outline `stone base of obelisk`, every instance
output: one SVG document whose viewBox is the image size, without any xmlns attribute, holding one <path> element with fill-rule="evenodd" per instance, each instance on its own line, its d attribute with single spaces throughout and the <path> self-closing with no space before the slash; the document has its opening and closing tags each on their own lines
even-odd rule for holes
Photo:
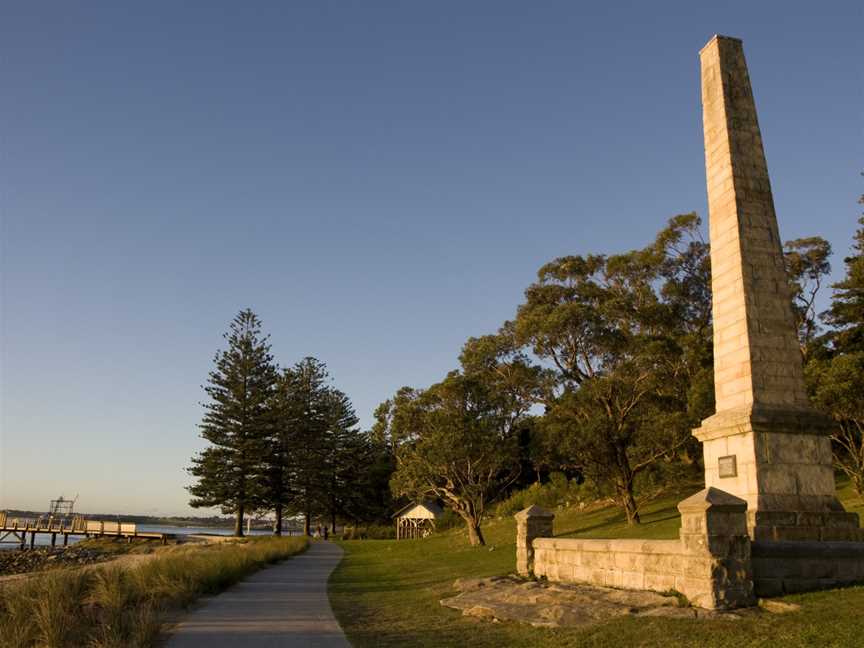
<svg viewBox="0 0 864 648">
<path fill-rule="evenodd" d="M 836 497 L 831 443 L 828 434 L 831 422 L 811 409 L 758 406 L 744 410 L 725 410 L 707 419 L 693 433 L 703 444 L 706 487 L 715 487 L 747 501 L 748 531 L 753 541 L 864 541 L 857 514 L 846 512 Z"/>
</svg>

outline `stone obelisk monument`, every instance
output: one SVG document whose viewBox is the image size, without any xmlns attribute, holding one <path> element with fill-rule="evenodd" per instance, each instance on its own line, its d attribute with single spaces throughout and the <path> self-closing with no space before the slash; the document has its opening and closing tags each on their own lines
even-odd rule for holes
<svg viewBox="0 0 864 648">
<path fill-rule="evenodd" d="M 702 103 L 710 230 L 713 304 L 716 414 L 707 419 L 693 433 L 703 444 L 707 487 L 713 486 L 748 501 L 748 528 L 753 540 L 858 540 L 857 515 L 845 512 L 836 498 L 828 420 L 810 408 L 804 384 L 802 365 L 766 161 L 741 40 L 716 35 L 701 51 Z"/>
</svg>

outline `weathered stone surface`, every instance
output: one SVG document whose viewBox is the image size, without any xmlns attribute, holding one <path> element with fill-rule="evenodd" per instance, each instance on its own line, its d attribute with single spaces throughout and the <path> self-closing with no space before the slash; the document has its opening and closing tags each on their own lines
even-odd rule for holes
<svg viewBox="0 0 864 648">
<path fill-rule="evenodd" d="M 599 586 L 664 592 L 674 589 L 688 598 L 694 606 L 710 609 L 723 609 L 749 606 L 755 603 L 750 562 L 750 541 L 746 526 L 746 502 L 716 489 L 706 489 L 681 503 L 682 525 L 679 540 L 652 540 L 622 539 L 614 540 L 555 538 L 535 538 L 532 544 L 534 550 L 533 573 L 555 582 L 584 583 Z"/>
<path fill-rule="evenodd" d="M 622 616 L 688 618 L 737 618 L 750 612 L 724 613 L 680 606 L 677 597 L 646 591 L 632 591 L 587 585 L 573 585 L 542 583 L 510 577 L 496 577 L 487 579 L 457 580 L 454 587 L 460 594 L 441 601 L 441 605 L 463 611 L 463 615 L 492 620 L 513 620 L 540 627 L 585 626 Z"/>
<path fill-rule="evenodd" d="M 551 537 L 553 533 L 554 514 L 536 505 L 532 505 L 514 515 L 517 525 L 516 553 L 517 557 L 517 571 L 521 576 L 532 576 L 535 559 L 534 539 Z"/>
<path fill-rule="evenodd" d="M 775 601 L 764 599 L 760 599 L 758 605 L 765 611 L 776 614 L 787 614 L 800 611 L 801 607 L 799 604 L 788 603 L 780 601 Z"/>
<path fill-rule="evenodd" d="M 536 505 L 532 505 L 515 514 L 514 516 L 517 520 L 540 519 L 547 519 L 551 520 L 555 517 L 553 513 L 543 508 Z"/>
<path fill-rule="evenodd" d="M 717 512 L 729 512 L 740 513 L 745 511 L 747 507 L 746 501 L 731 494 L 714 487 L 709 487 L 681 501 L 678 505 L 679 512 L 701 512 L 711 510 Z"/>
<path fill-rule="evenodd" d="M 701 52 L 703 117 L 712 255 L 712 292 L 714 300 L 715 360 L 715 386 L 718 411 L 744 409 L 756 403 L 807 408 L 808 404 L 789 293 L 786 281 L 779 235 L 768 173 L 750 80 L 740 40 L 719 36 L 712 39 Z"/>
<path fill-rule="evenodd" d="M 748 501 L 748 530 L 753 539 L 823 540 L 822 525 L 798 517 L 788 524 L 762 523 L 758 512 L 821 513 L 842 510 L 836 498 L 830 442 L 825 434 L 833 423 L 810 407 L 804 384 L 802 363 L 765 155 L 751 86 L 741 40 L 716 35 L 700 52 L 704 135 L 712 273 L 716 412 L 692 433 L 703 442 L 706 486 L 720 488 Z M 847 520 L 847 528 L 858 528 L 857 520 Z M 843 533 L 823 534 L 838 539 Z"/>
<path fill-rule="evenodd" d="M 755 589 L 758 595 L 764 597 L 843 586 L 864 582 L 864 542 L 834 542 L 818 541 L 810 542 L 796 541 L 780 542 L 760 541 L 752 544 L 752 561 Z"/>
</svg>

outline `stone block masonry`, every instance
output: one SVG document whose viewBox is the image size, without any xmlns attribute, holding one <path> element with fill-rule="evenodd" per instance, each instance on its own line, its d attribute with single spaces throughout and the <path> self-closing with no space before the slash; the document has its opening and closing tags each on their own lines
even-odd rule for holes
<svg viewBox="0 0 864 648">
<path fill-rule="evenodd" d="M 551 532 L 554 515 L 536 506 L 517 514 L 517 570 L 521 575 L 542 578 L 555 582 L 583 583 L 625 589 L 681 592 L 694 606 L 711 609 L 728 609 L 754 605 L 756 596 L 765 597 L 830 588 L 864 582 L 864 542 L 751 542 L 747 529 L 746 501 L 710 487 L 681 502 L 678 507 L 683 520 L 678 540 L 602 539 L 553 538 Z"/>
<path fill-rule="evenodd" d="M 535 554 L 533 542 L 535 538 L 551 537 L 553 532 L 553 523 L 554 515 L 538 506 L 533 505 L 516 514 L 517 526 L 517 572 L 522 575 L 528 575 L 532 573 L 535 558 Z"/>
<path fill-rule="evenodd" d="M 696 606 L 707 608 L 733 608 L 751 605 L 755 602 L 750 564 L 750 541 L 746 527 L 746 502 L 710 487 L 678 504 L 683 519 L 679 540 L 623 540 L 557 539 L 527 533 L 535 516 L 542 520 L 550 537 L 552 514 L 535 506 L 517 514 L 517 567 L 520 574 L 537 576 L 560 582 L 583 582 L 604 586 L 665 592 L 673 589 L 683 594 Z M 531 554 L 530 564 L 519 557 Z"/>
<path fill-rule="evenodd" d="M 716 413 L 692 433 L 703 443 L 706 485 L 734 494 L 748 502 L 748 530 L 753 540 L 851 540 L 859 534 L 857 517 L 844 512 L 835 494 L 832 454 L 828 434 L 832 423 L 810 407 L 804 384 L 802 361 L 763 144 L 742 41 L 715 35 L 700 52 L 704 139 L 711 250 Z"/>
<path fill-rule="evenodd" d="M 703 122 L 711 247 L 716 397 L 717 411 L 745 410 L 755 404 L 808 408 L 789 290 L 786 281 L 780 239 L 768 172 L 749 75 L 740 39 L 717 36 L 701 50 Z"/>
<path fill-rule="evenodd" d="M 753 542 L 752 547 L 752 560 L 755 590 L 759 596 L 766 597 L 845 586 L 864 582 L 864 543 L 856 542 Z"/>
</svg>

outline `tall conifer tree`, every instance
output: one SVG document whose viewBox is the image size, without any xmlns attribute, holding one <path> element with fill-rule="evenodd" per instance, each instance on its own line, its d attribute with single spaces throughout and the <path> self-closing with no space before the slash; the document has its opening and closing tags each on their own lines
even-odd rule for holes
<svg viewBox="0 0 864 648">
<path fill-rule="evenodd" d="M 291 427 L 293 438 L 294 487 L 291 508 L 304 517 L 304 532 L 308 535 L 311 530 L 311 517 L 319 508 L 320 494 L 325 487 L 325 474 L 321 466 L 325 455 L 324 438 L 329 422 L 327 408 L 329 378 L 325 364 L 312 357 L 306 357 L 291 369 L 293 401 L 288 421 L 284 424 Z"/>
<path fill-rule="evenodd" d="M 295 494 L 298 467 L 297 447 L 301 440 L 301 424 L 303 409 L 298 400 L 300 396 L 297 377 L 293 369 L 285 369 L 278 378 L 271 402 L 272 424 L 269 437 L 269 451 L 265 457 L 264 480 L 264 500 L 275 514 L 274 535 L 282 535 L 285 509 Z"/>
<path fill-rule="evenodd" d="M 325 401 L 325 407 L 327 426 L 322 441 L 322 459 L 320 467 L 324 472 L 324 489 L 321 493 L 320 509 L 328 514 L 331 530 L 335 533 L 337 515 L 349 512 L 352 507 L 354 497 L 368 454 L 365 442 L 356 428 L 358 421 L 353 405 L 347 395 L 335 388 L 329 388 Z"/>
<path fill-rule="evenodd" d="M 854 233 L 853 252 L 844 261 L 846 268 L 846 275 L 843 280 L 833 285 L 835 291 L 833 301 L 826 318 L 836 329 L 832 334 L 834 347 L 841 352 L 864 352 L 864 215 L 858 221 L 861 227 Z M 864 196 L 858 201 L 864 205 Z"/>
<path fill-rule="evenodd" d="M 269 451 L 268 437 L 272 424 L 272 398 L 278 375 L 270 351 L 269 336 L 262 335 L 260 319 L 248 308 L 235 317 L 225 338 L 228 344 L 227 349 L 218 351 L 215 357 L 215 370 L 211 370 L 205 390 L 211 401 L 204 404 L 205 414 L 200 425 L 201 435 L 210 445 L 193 458 L 189 472 L 198 481 L 187 489 L 193 496 L 189 504 L 194 507 L 220 507 L 224 513 L 236 513 L 234 535 L 243 536 L 243 518 L 246 510 L 260 505 L 263 499 L 263 459 Z"/>
</svg>

